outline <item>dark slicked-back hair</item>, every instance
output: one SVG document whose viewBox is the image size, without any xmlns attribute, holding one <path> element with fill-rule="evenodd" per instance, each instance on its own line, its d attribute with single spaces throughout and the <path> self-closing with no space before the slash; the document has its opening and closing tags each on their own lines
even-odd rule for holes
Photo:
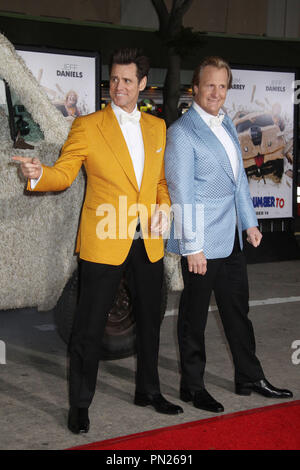
<svg viewBox="0 0 300 470">
<path fill-rule="evenodd" d="M 207 66 L 211 66 L 215 67 L 218 69 L 226 68 L 228 75 L 228 89 L 230 89 L 232 85 L 232 74 L 231 69 L 229 65 L 223 58 L 216 56 L 211 56 L 206 58 L 197 66 L 197 67 L 194 72 L 193 78 L 192 81 L 192 87 L 200 85 L 199 84 L 200 76 L 203 69 Z"/>
<path fill-rule="evenodd" d="M 117 50 L 112 54 L 109 65 L 109 74 L 111 74 L 112 67 L 114 64 L 123 65 L 128 65 L 132 63 L 136 64 L 137 70 L 137 76 L 139 83 L 143 77 L 148 76 L 149 71 L 150 67 L 150 63 L 148 57 L 146 57 L 141 49 L 133 48 L 123 48 Z"/>
</svg>

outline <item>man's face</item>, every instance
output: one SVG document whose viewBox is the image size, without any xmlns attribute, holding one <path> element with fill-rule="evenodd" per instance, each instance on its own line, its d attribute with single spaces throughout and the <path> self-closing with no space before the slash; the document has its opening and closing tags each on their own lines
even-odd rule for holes
<svg viewBox="0 0 300 470">
<path fill-rule="evenodd" d="M 144 90 L 147 82 L 147 78 L 143 77 L 139 83 L 137 76 L 137 68 L 136 64 L 132 63 L 131 64 L 125 65 L 114 64 L 112 67 L 110 79 L 110 96 L 114 103 L 125 111 L 128 112 L 132 112 L 136 105 L 140 91 Z"/>
<path fill-rule="evenodd" d="M 194 85 L 194 98 L 197 104 L 206 112 L 213 115 L 217 115 L 225 101 L 228 87 L 228 74 L 226 68 L 219 69 L 213 66 L 206 66 L 200 74 L 198 86 Z"/>
</svg>

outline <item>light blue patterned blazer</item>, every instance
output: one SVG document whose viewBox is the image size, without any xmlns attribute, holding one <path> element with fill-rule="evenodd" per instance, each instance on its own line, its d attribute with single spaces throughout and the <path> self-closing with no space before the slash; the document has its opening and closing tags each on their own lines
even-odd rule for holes
<svg viewBox="0 0 300 470">
<path fill-rule="evenodd" d="M 247 178 L 244 169 L 240 147 L 235 127 L 230 118 L 226 114 L 222 124 L 230 135 L 237 147 L 239 160 L 239 174 L 235 180 L 230 162 L 224 147 L 215 135 L 192 106 L 183 116 L 170 126 L 167 133 L 167 142 L 165 154 L 165 173 L 174 212 L 174 218 L 171 228 L 170 237 L 167 243 L 167 251 L 179 254 L 187 254 L 203 250 L 207 259 L 225 258 L 231 254 L 234 242 L 236 225 L 238 230 L 241 247 L 242 247 L 242 231 L 250 227 L 257 226 L 257 220 L 250 195 Z"/>
</svg>

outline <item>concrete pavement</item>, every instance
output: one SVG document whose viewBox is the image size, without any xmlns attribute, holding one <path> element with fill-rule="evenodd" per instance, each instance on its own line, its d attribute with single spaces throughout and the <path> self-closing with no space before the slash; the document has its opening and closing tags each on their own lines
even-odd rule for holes
<svg viewBox="0 0 300 470">
<path fill-rule="evenodd" d="M 102 362 L 99 371 L 97 391 L 90 410 L 91 425 L 89 434 L 76 436 L 69 432 L 66 426 L 68 408 L 66 375 L 67 371 L 66 346 L 56 332 L 52 312 L 39 313 L 34 309 L 23 309 L 11 311 L 0 311 L 0 339 L 6 347 L 6 364 L 0 364 L 0 449 L 21 450 L 47 450 L 62 449 L 97 441 L 216 416 L 215 414 L 197 410 L 190 404 L 181 403 L 178 396 L 179 380 L 176 332 L 176 316 L 179 294 L 170 294 L 165 318 L 162 325 L 160 355 L 160 374 L 162 391 L 167 398 L 183 406 L 184 414 L 175 417 L 161 415 L 148 408 L 133 406 L 135 358 L 131 357 L 122 360 Z M 251 304 L 250 315 L 256 333 L 257 353 L 263 365 L 267 378 L 276 386 L 290 388 L 294 394 L 293 400 L 300 400 L 300 362 L 300 325 L 300 260 L 248 265 Z M 279 403 L 274 399 L 268 399 L 256 394 L 246 397 L 234 395 L 233 366 L 218 314 L 212 301 L 206 333 L 207 353 L 206 385 L 209 392 L 225 406 L 225 414 Z"/>
</svg>

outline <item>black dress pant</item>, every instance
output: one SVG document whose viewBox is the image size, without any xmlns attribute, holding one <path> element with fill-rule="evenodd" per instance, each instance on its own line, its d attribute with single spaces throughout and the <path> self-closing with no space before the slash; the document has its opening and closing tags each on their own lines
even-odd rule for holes
<svg viewBox="0 0 300 470">
<path fill-rule="evenodd" d="M 80 260 L 80 293 L 79 302 L 75 316 L 69 351 L 70 358 L 69 377 L 70 406 L 89 407 L 95 392 L 101 347 L 101 341 L 103 337 L 108 313 L 112 306 L 123 274 L 125 269 L 132 269 L 135 293 L 136 331 L 137 364 L 136 379 L 136 391 L 143 393 L 155 394 L 160 392 L 158 372 L 158 358 L 161 311 L 161 293 L 163 277 L 163 259 L 151 264 L 146 253 L 143 240 L 139 238 L 133 241 L 128 257 L 124 263 L 117 266 L 96 263 Z"/>
<path fill-rule="evenodd" d="M 184 283 L 184 289 L 181 296 L 178 320 L 178 335 L 181 365 L 181 388 L 195 391 L 205 387 L 203 379 L 206 361 L 205 344 L 205 331 L 211 294 L 213 290 L 227 340 L 229 344 L 235 369 L 235 382 L 240 383 L 259 380 L 265 377 L 260 363 L 255 354 L 255 339 L 252 324 L 248 317 L 249 307 L 249 293 L 246 260 L 240 249 L 237 235 L 231 256 L 225 258 L 207 260 L 207 271 L 205 275 L 196 274 L 189 272 L 186 258 L 182 256 L 182 271 Z"/>
</svg>

